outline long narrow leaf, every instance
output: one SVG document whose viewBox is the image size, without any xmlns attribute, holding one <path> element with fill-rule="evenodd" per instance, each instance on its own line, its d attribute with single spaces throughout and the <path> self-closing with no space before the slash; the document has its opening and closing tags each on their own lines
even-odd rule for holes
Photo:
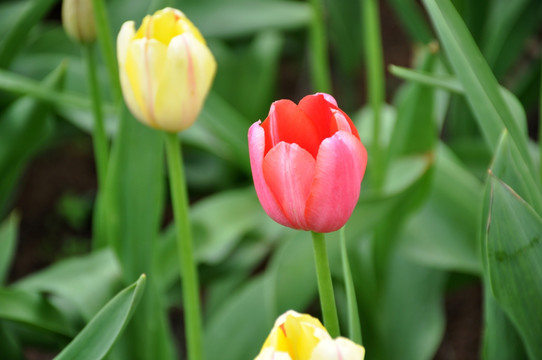
<svg viewBox="0 0 542 360">
<path fill-rule="evenodd" d="M 498 143 L 503 128 L 507 128 L 521 153 L 531 172 L 534 172 L 533 164 L 527 148 L 527 135 L 518 125 L 500 92 L 498 83 L 469 32 L 465 24 L 449 0 L 423 0 L 425 6 L 430 16 L 456 75 L 463 86 L 469 103 L 490 148 L 495 149 Z"/>
<path fill-rule="evenodd" d="M 135 310 L 142 295 L 146 278 L 144 274 L 136 282 L 123 290 L 102 308 L 102 309 L 73 340 L 54 360 L 98 360 L 104 358 L 108 353 L 113 345 L 124 329 Z"/>
<path fill-rule="evenodd" d="M 0 225 L 0 286 L 4 284 L 12 261 L 16 246 L 18 230 L 18 216 L 15 214 L 13 214 Z"/>
</svg>

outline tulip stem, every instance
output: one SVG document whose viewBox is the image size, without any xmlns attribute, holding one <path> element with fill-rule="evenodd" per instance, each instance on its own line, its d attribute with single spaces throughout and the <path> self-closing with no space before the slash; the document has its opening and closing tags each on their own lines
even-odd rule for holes
<svg viewBox="0 0 542 360">
<path fill-rule="evenodd" d="M 202 349 L 201 332 L 202 328 L 200 303 L 199 294 L 199 282 L 195 259 L 194 258 L 190 224 L 188 215 L 188 201 L 186 183 L 182 163 L 182 154 L 180 145 L 180 141 L 176 133 L 166 133 L 166 147 L 167 159 L 170 177 L 169 181 L 177 236 L 177 244 L 179 255 L 183 302 L 185 318 L 185 327 L 187 347 L 187 358 L 190 360 L 202 360 Z"/>
<path fill-rule="evenodd" d="M 384 172 L 381 139 L 381 109 L 384 103 L 385 99 L 383 60 L 382 48 L 380 32 L 380 25 L 378 4 L 378 0 L 361 0 L 362 12 L 362 19 L 365 48 L 366 66 L 368 85 L 368 96 L 373 115 L 373 130 L 371 172 L 374 187 L 377 191 L 382 188 L 384 177 Z"/>
<path fill-rule="evenodd" d="M 99 188 L 102 189 L 105 185 L 106 174 L 108 161 L 108 142 L 104 126 L 104 122 L 102 110 L 102 104 L 97 80 L 96 69 L 96 62 L 94 56 L 93 44 L 85 44 L 82 46 L 84 54 L 86 65 L 88 85 L 92 102 L 92 110 L 94 118 L 94 124 L 92 137 L 94 150 L 96 161 L 96 168 Z"/>
<path fill-rule="evenodd" d="M 323 233 L 312 232 L 313 244 L 317 277 L 321 308 L 323 316 L 324 324 L 330 335 L 334 338 L 340 335 L 339 323 L 338 319 L 330 269 L 325 241 L 325 237 Z"/>
<path fill-rule="evenodd" d="M 323 10 L 323 5 L 321 0 L 311 0 L 312 10 L 313 10 L 312 19 L 310 26 L 310 43 L 311 69 L 311 76 L 313 88 L 318 92 L 331 93 L 331 77 L 329 73 L 329 68 L 328 53 L 325 26 Z"/>
<path fill-rule="evenodd" d="M 347 253 L 346 237 L 345 232 L 345 225 L 339 230 L 340 238 L 341 256 L 343 271 L 343 275 L 345 286 L 347 301 L 347 305 L 349 316 L 348 330 L 349 329 L 348 335 L 351 340 L 358 344 L 362 344 L 362 336 L 355 289 Z"/>
</svg>

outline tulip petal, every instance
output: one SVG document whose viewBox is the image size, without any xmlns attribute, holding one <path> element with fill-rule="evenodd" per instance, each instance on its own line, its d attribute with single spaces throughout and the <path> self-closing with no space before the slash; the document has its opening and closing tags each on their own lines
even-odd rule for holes
<svg viewBox="0 0 542 360">
<path fill-rule="evenodd" d="M 365 350 L 363 347 L 343 337 L 340 337 L 334 340 L 327 339 L 320 342 L 316 345 L 310 358 L 310 360 L 361 360 L 364 358 Z"/>
<path fill-rule="evenodd" d="M 153 127 L 157 127 L 154 101 L 156 95 L 158 79 L 162 78 L 164 74 L 167 47 L 156 39 L 144 39 L 133 40 L 129 45 L 127 52 L 125 67 L 127 78 L 137 104 L 139 111 L 134 112 L 134 115 L 142 114 L 142 118 L 137 118 Z"/>
<path fill-rule="evenodd" d="M 145 116 L 141 107 L 136 99 L 136 95 L 128 77 L 128 74 L 126 70 L 126 63 L 130 44 L 135 35 L 134 21 L 127 21 L 122 26 L 117 39 L 117 55 L 119 67 L 119 75 L 123 96 L 128 107 L 137 119 L 144 122 Z"/>
<path fill-rule="evenodd" d="M 264 210 L 272 219 L 280 224 L 288 227 L 292 227 L 291 223 L 284 214 L 281 208 L 267 184 L 264 178 L 263 171 L 263 165 L 265 145 L 265 135 L 264 130 L 260 125 L 260 121 L 258 121 L 249 128 L 248 137 L 249 153 L 252 172 L 255 189 L 260 202 Z"/>
<path fill-rule="evenodd" d="M 320 232 L 328 232 L 335 231 L 342 227 L 349 218 L 359 198 L 360 186 L 365 170 L 367 159 L 367 154 L 365 148 L 355 136 L 344 131 L 339 131 L 330 138 L 324 140 L 321 145 L 316 162 L 315 178 L 306 207 L 306 217 L 309 228 L 313 231 Z"/>
<path fill-rule="evenodd" d="M 262 126 L 265 130 L 266 138 L 266 153 L 272 148 L 282 141 L 292 144 L 297 144 L 311 154 L 316 158 L 320 141 L 315 125 L 295 103 L 289 100 L 279 100 L 272 103 L 268 118 L 263 122 Z"/>
<path fill-rule="evenodd" d="M 332 112 L 331 114 L 332 105 L 329 101 L 328 102 L 322 92 L 318 94 L 305 96 L 299 103 L 299 107 L 311 120 L 317 129 L 318 131 L 318 143 L 331 136 L 331 135 L 337 131 L 331 131 L 331 125 L 333 117 Z"/>
<path fill-rule="evenodd" d="M 274 349 L 270 347 L 266 348 L 265 347 L 255 359 L 256 360 L 293 360 L 288 353 L 284 352 L 277 351 Z"/>
<path fill-rule="evenodd" d="M 216 62 L 209 49 L 190 33 L 185 33 L 173 38 L 168 47 L 164 66 L 165 68 L 164 75 L 159 82 L 155 100 L 155 112 L 159 127 L 168 131 L 175 132 L 184 130 L 194 123 L 200 112 L 206 96 L 210 89 L 216 70 Z"/>
<path fill-rule="evenodd" d="M 311 186 L 314 178 L 315 170 L 315 161 L 311 154 L 296 144 L 290 144 L 281 142 L 270 150 L 265 156 L 263 162 L 263 173 L 265 181 L 271 190 L 277 201 L 280 205 L 283 212 L 291 224 L 293 228 L 309 230 L 305 217 L 305 207 L 310 194 Z"/>
</svg>

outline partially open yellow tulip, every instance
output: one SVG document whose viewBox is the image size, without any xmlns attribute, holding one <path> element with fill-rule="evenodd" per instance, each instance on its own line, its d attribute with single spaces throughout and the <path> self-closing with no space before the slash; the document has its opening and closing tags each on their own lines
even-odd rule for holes
<svg viewBox="0 0 542 360">
<path fill-rule="evenodd" d="M 192 125 L 198 116 L 211 85 L 216 71 L 216 62 L 204 39 L 199 31 L 181 11 L 171 8 L 166 8 L 144 18 L 141 26 L 136 32 L 133 21 L 128 21 L 123 24 L 117 39 L 117 49 L 120 77 L 124 98 L 130 110 L 137 119 L 150 126 L 172 132 L 182 131 Z"/>
<path fill-rule="evenodd" d="M 333 340 L 319 320 L 306 314 L 300 314 L 294 311 L 290 310 L 279 317 L 276 321 L 259 354 L 255 360 L 362 360 L 366 351 L 363 347 L 345 338 L 340 337 Z"/>
</svg>

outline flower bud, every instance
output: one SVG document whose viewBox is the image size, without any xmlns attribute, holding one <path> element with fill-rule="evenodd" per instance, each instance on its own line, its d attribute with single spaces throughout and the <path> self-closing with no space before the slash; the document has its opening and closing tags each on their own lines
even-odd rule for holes
<svg viewBox="0 0 542 360">
<path fill-rule="evenodd" d="M 306 314 L 300 314 L 294 311 L 290 310 L 279 317 L 261 349 L 260 353 L 254 360 L 362 360 L 366 351 L 363 347 L 343 337 L 332 339 L 319 320 Z"/>
<path fill-rule="evenodd" d="M 248 133 L 248 139 L 250 159 L 255 188 L 262 207 L 271 218 L 281 224 L 292 228 L 324 233 L 338 230 L 345 224 L 351 215 L 359 198 L 361 182 L 363 178 L 367 162 L 367 153 L 351 120 L 343 111 L 338 108 L 335 99 L 331 95 L 319 93 L 304 97 L 298 105 L 289 100 L 280 100 L 273 103 L 268 116 L 262 124 L 259 120 L 251 126 Z"/>
<path fill-rule="evenodd" d="M 63 0 L 62 7 L 62 21 L 64 29 L 70 38 L 79 43 L 90 43 L 95 41 L 96 37 L 96 30 L 94 20 L 93 8 L 91 0 Z"/>
<path fill-rule="evenodd" d="M 216 70 L 216 62 L 199 31 L 181 11 L 170 8 L 165 8 L 150 16 L 145 17 L 140 28 L 136 32 L 133 21 L 124 22 L 117 39 L 117 51 L 120 77 L 124 99 L 133 115 L 142 122 L 152 127 L 172 132 L 182 131 L 192 125 L 198 116 L 211 86 Z"/>
</svg>

